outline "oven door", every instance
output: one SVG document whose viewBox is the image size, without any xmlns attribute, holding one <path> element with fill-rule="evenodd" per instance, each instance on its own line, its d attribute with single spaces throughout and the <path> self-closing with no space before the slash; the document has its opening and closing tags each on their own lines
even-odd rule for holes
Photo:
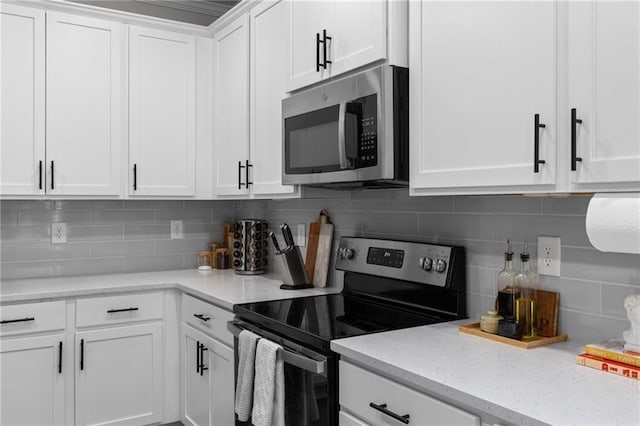
<svg viewBox="0 0 640 426">
<path fill-rule="evenodd" d="M 237 319 L 227 323 L 227 328 L 234 336 L 235 372 L 235 382 L 237 386 L 238 362 L 238 337 L 241 331 L 245 329 L 253 332 L 280 345 L 283 349 L 280 355 L 284 362 L 285 388 L 285 425 L 290 426 L 338 426 L 338 390 L 337 357 L 334 353 L 326 354 L 320 353 L 262 329 L 252 324 Z M 236 426 L 252 425 L 251 421 L 247 422 L 239 422 L 236 414 Z"/>
</svg>

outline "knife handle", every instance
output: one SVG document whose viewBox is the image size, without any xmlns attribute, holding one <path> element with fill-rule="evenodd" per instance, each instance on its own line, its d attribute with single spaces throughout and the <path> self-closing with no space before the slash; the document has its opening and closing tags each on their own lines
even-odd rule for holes
<svg viewBox="0 0 640 426">
<path fill-rule="evenodd" d="M 280 254 L 280 248 L 275 234 L 271 231 L 270 230 L 269 234 L 272 240 L 275 251 L 276 249 L 277 254 Z"/>
<path fill-rule="evenodd" d="M 285 222 L 281 227 L 284 239 L 288 247 L 292 247 L 296 245 L 295 244 L 289 225 Z"/>
</svg>

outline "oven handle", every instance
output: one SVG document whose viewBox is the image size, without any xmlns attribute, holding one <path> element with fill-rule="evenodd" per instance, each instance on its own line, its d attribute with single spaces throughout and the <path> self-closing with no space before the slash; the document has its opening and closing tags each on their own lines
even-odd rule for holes
<svg viewBox="0 0 640 426">
<path fill-rule="evenodd" d="M 338 147 L 339 161 L 340 169 L 345 169 L 349 168 L 349 162 L 347 157 L 346 148 L 346 130 L 345 128 L 346 124 L 347 102 L 341 102 L 339 105 L 338 133 Z"/>
<path fill-rule="evenodd" d="M 315 374 L 324 375 L 326 374 L 327 360 L 317 361 L 306 356 L 295 353 L 282 347 L 279 352 L 284 362 L 304 370 Z M 238 337 L 241 331 L 246 328 L 241 327 L 242 322 L 234 321 L 229 321 L 227 324 L 227 329 L 236 337 Z"/>
</svg>

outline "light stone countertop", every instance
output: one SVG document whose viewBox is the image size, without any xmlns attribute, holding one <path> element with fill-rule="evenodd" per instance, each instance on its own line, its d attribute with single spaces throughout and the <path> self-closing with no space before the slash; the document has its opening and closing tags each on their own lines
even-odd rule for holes
<svg viewBox="0 0 640 426">
<path fill-rule="evenodd" d="M 454 404 L 489 414 L 518 425 L 539 424 L 568 425 L 640 425 L 640 381 L 576 365 L 574 356 L 583 352 L 584 343 L 569 341 L 531 349 L 524 349 L 458 332 L 457 325 L 473 322 L 463 320 L 454 322 L 341 339 L 332 341 L 331 349 L 341 354 L 344 361 L 352 360 L 370 370 L 377 370 L 383 375 Z"/>
<path fill-rule="evenodd" d="M 223 270 L 214 269 L 208 275 L 195 270 L 185 270 L 68 277 L 7 280 L 0 281 L 0 303 L 7 303 L 31 301 L 35 302 L 47 299 L 75 297 L 93 295 L 103 295 L 124 292 L 153 290 L 158 289 L 177 289 L 200 298 L 225 309 L 232 310 L 234 304 L 334 293 L 340 290 L 334 287 L 297 290 L 282 290 L 278 287 L 283 283 L 276 274 L 270 273 L 262 275 L 236 275 L 233 269 Z"/>
</svg>

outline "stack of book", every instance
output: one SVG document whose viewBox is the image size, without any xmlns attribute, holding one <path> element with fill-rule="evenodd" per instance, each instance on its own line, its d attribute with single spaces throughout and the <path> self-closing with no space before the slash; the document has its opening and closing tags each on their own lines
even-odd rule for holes
<svg viewBox="0 0 640 426">
<path fill-rule="evenodd" d="M 585 346 L 585 353 L 576 356 L 576 362 L 577 364 L 607 372 L 635 379 L 640 381 L 640 353 L 627 350 L 624 349 L 624 339 L 615 339 L 608 342 L 599 344 L 589 344 Z"/>
</svg>

